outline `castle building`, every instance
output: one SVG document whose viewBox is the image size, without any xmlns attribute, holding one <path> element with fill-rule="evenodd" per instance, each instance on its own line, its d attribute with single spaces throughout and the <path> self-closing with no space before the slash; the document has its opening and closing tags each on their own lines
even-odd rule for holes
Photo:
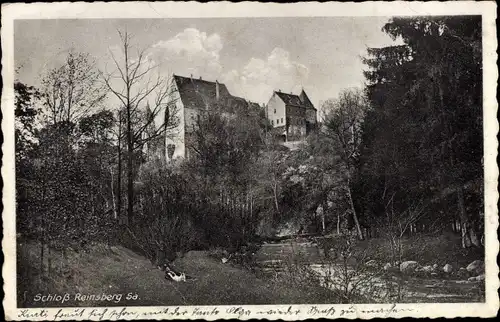
<svg viewBox="0 0 500 322">
<path fill-rule="evenodd" d="M 290 94 L 279 91 L 274 91 L 267 105 L 266 114 L 277 136 L 284 142 L 303 141 L 308 134 L 316 127 L 317 121 L 317 111 L 304 90 L 298 95 L 290 93 Z"/>
<path fill-rule="evenodd" d="M 172 93 L 173 97 L 172 101 L 175 106 L 172 110 L 175 111 L 178 124 L 165 138 L 167 160 L 179 158 L 189 158 L 192 153 L 190 148 L 193 143 L 193 133 L 195 129 L 197 117 L 207 110 L 217 105 L 224 109 L 220 112 L 228 116 L 234 115 L 234 111 L 241 109 L 261 109 L 260 105 L 240 97 L 234 96 L 228 91 L 226 85 L 218 82 L 208 81 L 201 78 L 185 77 L 177 75 L 173 75 L 172 84 Z"/>
</svg>

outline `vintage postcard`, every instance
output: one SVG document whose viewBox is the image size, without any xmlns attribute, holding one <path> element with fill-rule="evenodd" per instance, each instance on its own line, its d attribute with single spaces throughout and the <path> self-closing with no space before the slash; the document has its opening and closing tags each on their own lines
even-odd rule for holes
<svg viewBox="0 0 500 322">
<path fill-rule="evenodd" d="M 301 320 L 310 318 L 493 317 L 499 309 L 498 249 L 497 82 L 496 4 L 492 2 L 400 2 L 351 3 L 163 2 L 2 4 L 2 118 L 3 240 L 4 311 L 6 320 L 31 320 L 238 319 Z"/>
</svg>

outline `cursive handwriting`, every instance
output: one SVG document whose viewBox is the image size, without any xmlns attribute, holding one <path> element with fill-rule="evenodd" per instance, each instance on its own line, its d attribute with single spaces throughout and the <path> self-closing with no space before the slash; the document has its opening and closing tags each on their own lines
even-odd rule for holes
<svg viewBox="0 0 500 322">
<path fill-rule="evenodd" d="M 220 308 L 216 306 L 201 307 L 197 306 L 183 306 L 159 308 L 137 307 L 130 308 L 126 307 L 120 308 L 72 308 L 18 309 L 17 318 L 25 320 L 51 320 L 55 321 L 68 320 L 92 320 L 96 321 L 111 320 L 119 320 L 171 318 L 240 318 L 262 318 L 267 316 L 280 317 L 315 318 L 358 317 L 358 315 L 370 317 L 391 317 L 398 313 L 415 311 L 410 307 L 399 307 L 394 304 L 390 306 L 377 305 L 372 307 L 365 305 L 361 307 L 354 305 L 347 306 L 303 305 L 275 306 L 237 306 Z"/>
</svg>

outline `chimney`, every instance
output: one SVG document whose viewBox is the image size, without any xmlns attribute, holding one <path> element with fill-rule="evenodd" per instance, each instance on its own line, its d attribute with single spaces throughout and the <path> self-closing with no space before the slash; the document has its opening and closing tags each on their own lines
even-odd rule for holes
<svg viewBox="0 0 500 322">
<path fill-rule="evenodd" d="M 199 80 L 202 80 L 202 77 L 200 75 Z"/>
<path fill-rule="evenodd" d="M 219 100 L 220 95 L 219 88 L 219 84 L 217 79 L 216 82 L 216 100 Z"/>
<path fill-rule="evenodd" d="M 190 78 L 192 79 L 193 78 L 193 74 L 190 74 Z"/>
<path fill-rule="evenodd" d="M 278 92 L 281 93 L 281 89 L 279 89 Z"/>
</svg>

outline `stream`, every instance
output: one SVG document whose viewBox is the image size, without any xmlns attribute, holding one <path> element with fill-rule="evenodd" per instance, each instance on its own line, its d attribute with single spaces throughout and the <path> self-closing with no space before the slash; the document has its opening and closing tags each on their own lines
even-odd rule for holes
<svg viewBox="0 0 500 322">
<path fill-rule="evenodd" d="M 412 303 L 459 302 L 484 302 L 484 283 L 474 282 L 444 277 L 415 277 L 410 275 L 401 277 L 402 274 L 381 272 L 374 273 L 368 269 L 362 273 L 353 273 L 353 268 L 348 268 L 348 275 L 355 275 L 350 283 L 356 284 L 360 292 L 377 302 L 390 302 L 395 300 L 390 296 L 399 285 L 404 302 Z M 345 276 L 340 273 L 343 268 L 340 263 L 332 261 L 326 263 L 322 252 L 317 245 L 309 241 L 303 242 L 292 240 L 287 240 L 274 243 L 264 243 L 260 249 L 255 255 L 255 260 L 264 273 L 270 273 L 275 274 L 281 272 L 292 262 L 308 265 L 311 271 L 317 274 L 320 278 L 322 286 L 330 288 L 337 288 L 344 280 L 340 276 Z"/>
</svg>

